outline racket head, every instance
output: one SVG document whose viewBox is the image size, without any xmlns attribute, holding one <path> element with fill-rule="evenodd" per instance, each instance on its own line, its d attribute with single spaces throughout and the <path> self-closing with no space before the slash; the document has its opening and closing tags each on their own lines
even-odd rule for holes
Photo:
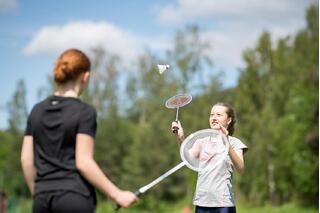
<svg viewBox="0 0 320 213">
<path fill-rule="evenodd" d="M 173 96 L 168 99 L 165 103 L 165 106 L 168 108 L 175 108 L 182 107 L 188 104 L 192 101 L 192 96 L 187 94 L 180 94 Z"/>
<path fill-rule="evenodd" d="M 217 165 L 223 161 L 227 155 L 227 147 L 224 142 L 222 134 L 218 130 L 210 129 L 204 129 L 195 132 L 191 134 L 185 139 L 181 145 L 180 150 L 180 157 L 185 163 L 187 167 L 197 172 L 201 171 L 205 169 L 213 169 Z"/>
</svg>

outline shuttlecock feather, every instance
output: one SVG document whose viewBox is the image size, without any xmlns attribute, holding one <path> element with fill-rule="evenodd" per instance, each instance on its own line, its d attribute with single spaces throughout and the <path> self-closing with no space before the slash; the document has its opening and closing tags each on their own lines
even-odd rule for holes
<svg viewBox="0 0 320 213">
<path fill-rule="evenodd" d="M 169 69 L 170 65 L 166 64 L 162 65 L 156 65 L 158 66 L 158 70 L 160 74 L 161 74 L 168 69 Z"/>
</svg>

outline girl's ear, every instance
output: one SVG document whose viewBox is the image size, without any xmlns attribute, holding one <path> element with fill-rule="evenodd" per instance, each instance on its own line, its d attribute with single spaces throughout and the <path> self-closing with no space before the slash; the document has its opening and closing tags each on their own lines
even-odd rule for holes
<svg viewBox="0 0 320 213">
<path fill-rule="evenodd" d="M 232 120 L 232 118 L 228 118 L 227 122 L 228 126 L 231 122 Z"/>
<path fill-rule="evenodd" d="M 89 73 L 88 71 L 84 73 L 82 78 L 82 82 L 85 83 L 87 83 L 89 81 L 90 77 L 90 71 Z"/>
</svg>

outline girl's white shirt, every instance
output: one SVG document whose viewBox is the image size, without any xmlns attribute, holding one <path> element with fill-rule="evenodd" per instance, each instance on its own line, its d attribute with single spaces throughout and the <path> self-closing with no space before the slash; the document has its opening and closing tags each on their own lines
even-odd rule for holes
<svg viewBox="0 0 320 213">
<path fill-rule="evenodd" d="M 190 153 L 194 153 L 198 154 L 199 162 L 200 171 L 198 172 L 198 176 L 196 189 L 193 201 L 194 205 L 206 207 L 230 207 L 235 206 L 235 199 L 233 191 L 232 181 L 232 177 L 234 169 L 229 155 L 225 152 L 226 150 L 221 138 L 216 138 L 206 137 L 196 142 L 190 151 Z M 244 154 L 248 147 L 244 144 L 237 138 L 228 135 L 229 142 L 231 147 L 236 151 L 242 149 Z"/>
</svg>

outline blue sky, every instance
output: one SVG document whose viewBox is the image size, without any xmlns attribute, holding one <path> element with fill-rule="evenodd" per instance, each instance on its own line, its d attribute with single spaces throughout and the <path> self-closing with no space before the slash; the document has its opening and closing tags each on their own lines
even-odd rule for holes
<svg viewBox="0 0 320 213">
<path fill-rule="evenodd" d="M 65 49 L 72 47 L 88 50 L 93 47 L 100 46 L 119 55 L 122 59 L 130 63 L 147 47 L 160 54 L 172 45 L 172 40 L 176 31 L 189 24 L 195 24 L 201 27 L 202 38 L 210 41 L 214 47 L 211 54 L 216 70 L 225 70 L 226 74 L 224 83 L 226 87 L 236 85 L 238 74 L 237 70 L 243 66 L 241 54 L 244 49 L 252 47 L 263 30 L 267 30 L 271 33 L 273 40 L 288 35 L 292 35 L 305 26 L 305 10 L 315 0 L 186 0 L 156 0 L 152 1 L 144 0 L 131 1 L 127 0 L 119 1 L 98 0 L 94 1 L 84 0 L 47 1 L 31 0 L 0 0 L 0 59 L 1 63 L 0 72 L 1 76 L 0 81 L 1 98 L 0 103 L 0 129 L 6 128 L 7 122 L 6 104 L 12 97 L 19 79 L 25 79 L 27 91 L 27 102 L 29 110 L 38 101 L 37 92 L 40 88 L 46 85 L 46 77 L 51 74 L 52 68 L 57 56 Z"/>
</svg>

